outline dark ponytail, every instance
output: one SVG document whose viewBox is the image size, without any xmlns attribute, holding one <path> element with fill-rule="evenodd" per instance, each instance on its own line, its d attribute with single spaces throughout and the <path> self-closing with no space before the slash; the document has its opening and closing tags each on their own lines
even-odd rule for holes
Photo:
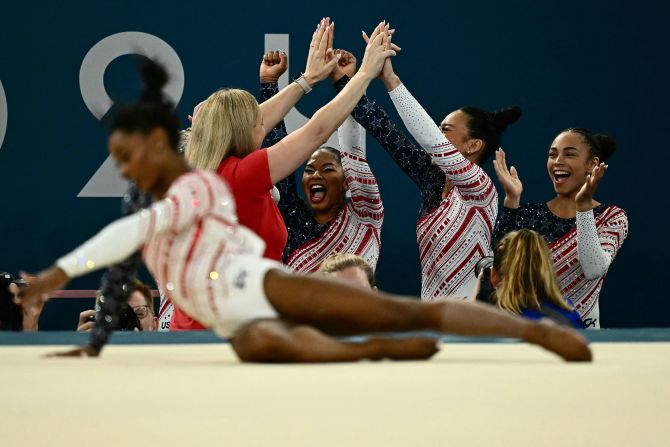
<svg viewBox="0 0 670 447">
<path fill-rule="evenodd" d="M 501 136 L 508 126 L 516 122 L 522 114 L 520 106 L 511 106 L 499 109 L 493 112 L 489 112 L 478 107 L 469 106 L 458 109 L 468 116 L 467 129 L 470 137 L 480 139 L 485 143 L 484 151 L 479 161 L 480 165 L 485 163 L 495 152 L 500 146 Z"/>
<path fill-rule="evenodd" d="M 148 104 L 152 103 L 157 105 L 162 104 L 167 107 L 171 107 L 170 102 L 165 100 L 163 96 L 163 87 L 167 84 L 168 78 L 167 73 L 163 67 L 157 63 L 149 59 L 146 59 L 142 62 L 141 62 L 139 67 L 144 85 L 143 91 L 141 93 L 139 101 Z"/>
<path fill-rule="evenodd" d="M 616 142 L 611 136 L 603 134 L 596 134 L 585 128 L 569 128 L 563 132 L 571 132 L 580 134 L 589 147 L 589 151 L 590 157 L 598 157 L 601 162 L 605 162 L 612 157 L 616 150 Z"/>
<path fill-rule="evenodd" d="M 140 132 L 145 134 L 157 128 L 162 128 L 167 134 L 171 148 L 176 151 L 179 144 L 179 134 L 180 124 L 179 119 L 174 112 L 174 105 L 164 97 L 163 90 L 168 81 L 168 74 L 161 65 L 149 59 L 144 58 L 139 64 L 139 68 L 144 84 L 142 92 L 138 101 L 120 110 L 114 117 L 110 126 L 110 132 L 118 130 L 129 133 Z"/>
</svg>

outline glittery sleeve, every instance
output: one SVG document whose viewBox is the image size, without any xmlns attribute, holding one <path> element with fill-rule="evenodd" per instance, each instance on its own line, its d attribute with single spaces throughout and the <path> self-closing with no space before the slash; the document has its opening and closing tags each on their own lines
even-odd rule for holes
<svg viewBox="0 0 670 447">
<path fill-rule="evenodd" d="M 416 147 L 402 131 L 398 129 L 389 116 L 379 105 L 364 95 L 353 110 L 351 115 L 358 123 L 362 125 L 371 136 L 376 139 L 383 148 L 410 179 L 419 187 L 421 194 L 421 205 L 420 218 L 441 204 L 445 180 L 445 175 L 438 167 L 433 164 L 430 156 L 424 151 Z M 339 91 L 347 84 L 349 78 L 344 76 L 334 84 L 335 89 Z"/>
<path fill-rule="evenodd" d="M 351 194 L 350 206 L 352 211 L 364 221 L 380 228 L 383 222 L 383 207 L 377 182 L 365 157 L 364 142 L 365 134 L 363 128 L 349 115 L 338 130 L 338 138 L 341 151 L 342 164 L 348 188 Z"/>
<path fill-rule="evenodd" d="M 57 265 L 71 278 L 120 262 L 137 251 L 150 238 L 167 231 L 178 232 L 190 225 L 197 219 L 207 215 L 215 206 L 214 197 L 229 197 L 230 203 L 233 204 L 232 196 L 225 185 L 214 174 L 197 171 L 196 175 L 187 175 L 177 180 L 169 190 L 166 198 L 153 204 L 150 208 L 120 219 L 110 224 L 82 245 L 57 261 Z M 217 191 L 224 188 L 225 192 Z M 231 208 L 231 215 L 235 215 Z"/>
<path fill-rule="evenodd" d="M 141 247 L 143 240 L 140 230 L 140 214 L 135 214 L 116 221 L 106 227 L 95 236 L 73 251 L 59 259 L 56 263 L 71 279 L 87 273 L 119 262 L 133 254 Z"/>
<path fill-rule="evenodd" d="M 434 161 L 458 190 L 465 199 L 487 206 L 491 202 L 492 195 L 497 195 L 492 181 L 482 168 L 468 160 L 446 139 L 440 130 L 422 107 L 410 93 L 403 84 L 392 90 L 389 94 L 405 125 L 414 138 L 430 155 Z"/>
<path fill-rule="evenodd" d="M 586 278 L 592 280 L 604 276 L 624 239 L 627 235 L 628 224 L 625 212 L 615 207 L 611 207 L 605 212 L 603 217 L 599 217 L 600 222 L 596 223 L 596 219 L 592 210 L 584 212 L 577 212 L 576 221 L 578 260 Z M 612 208 L 621 211 L 612 213 Z"/>
<path fill-rule="evenodd" d="M 265 137 L 262 147 L 271 147 L 277 143 L 287 135 L 285 124 L 282 119 Z M 262 103 L 271 98 L 279 92 L 278 82 L 272 82 L 270 83 L 261 83 L 260 96 L 260 102 Z"/>
</svg>

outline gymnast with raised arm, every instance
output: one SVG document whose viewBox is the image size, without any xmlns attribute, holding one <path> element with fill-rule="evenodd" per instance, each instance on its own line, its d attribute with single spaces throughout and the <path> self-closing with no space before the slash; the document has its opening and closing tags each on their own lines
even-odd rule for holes
<svg viewBox="0 0 670 447">
<path fill-rule="evenodd" d="M 374 270 L 380 254 L 381 244 L 380 236 L 383 220 L 383 207 L 378 185 L 365 157 L 365 132 L 350 115 L 338 129 L 339 150 L 326 146 L 319 147 L 307 161 L 301 181 L 301 186 L 306 200 L 299 195 L 296 173 L 290 175 L 276 184 L 280 195 L 278 206 L 288 231 L 288 239 L 283 255 L 283 261 L 291 270 L 299 272 L 315 272 L 327 257 L 335 253 L 348 253 L 361 256 Z M 287 68 L 287 55 L 278 51 L 265 53 L 260 69 L 261 89 L 261 101 L 266 101 L 278 93 L 278 80 Z M 270 147 L 282 140 L 287 134 L 285 125 L 282 120 L 266 137 L 263 146 Z M 346 202 L 345 195 L 347 189 L 351 195 L 350 201 Z"/>
<path fill-rule="evenodd" d="M 324 279 L 287 273 L 279 263 L 261 257 L 265 246 L 261 239 L 237 222 L 233 194 L 216 173 L 192 169 L 178 153 L 178 120 L 169 103 L 162 98 L 163 76 L 159 82 L 146 77 L 144 100 L 117 114 L 111 126 L 109 149 L 123 176 L 158 199 L 150 208 L 116 221 L 40 274 L 18 293 L 16 301 L 29 303 L 47 299 L 51 292 L 61 288 L 71 279 L 123 259 L 140 248 L 149 270 L 177 307 L 223 336 L 232 338 L 232 347 L 242 361 L 271 362 L 327 362 L 385 358 L 400 359 L 426 359 L 436 352 L 435 340 L 415 337 L 402 340 L 390 338 L 373 338 L 360 343 L 342 341 L 331 336 L 377 332 L 425 330 L 476 336 L 498 336 L 519 338 L 553 351 L 568 361 L 591 361 L 591 352 L 585 340 L 576 332 L 545 323 L 535 323 L 477 303 L 454 301 L 429 303 L 382 294 Z M 353 90 L 359 95 L 380 71 L 385 59 L 395 54 L 388 46 L 388 34 L 382 32 L 369 41 L 363 63 L 355 78 L 330 104 L 336 103 L 343 121 L 356 99 L 341 99 Z M 99 350 L 86 346 L 60 354 L 67 356 L 98 356 Z"/>
<path fill-rule="evenodd" d="M 224 179 L 234 195 L 239 222 L 261 237 L 265 245 L 264 258 L 281 261 L 287 238 L 286 226 L 272 195 L 273 185 L 293 173 L 343 122 L 368 85 L 362 78 L 357 78 L 354 86 L 322 108 L 302 127 L 270 147 L 260 148 L 268 128 L 274 128 L 314 83 L 326 78 L 338 60 L 331 47 L 334 26 L 327 18 L 320 21 L 312 37 L 304 75 L 271 98 L 259 105 L 249 92 L 237 89 L 221 89 L 200 104 L 194 114 L 190 136 L 185 155 L 187 160 L 194 168 L 214 171 Z M 193 320 L 175 307 L 170 330 L 204 329 L 204 323 Z"/>
<path fill-rule="evenodd" d="M 463 107 L 448 114 L 438 127 L 408 91 L 395 73 L 390 59 L 387 59 L 379 78 L 384 84 L 410 133 L 423 149 L 417 148 L 402 131 L 398 129 L 384 110 L 365 95 L 353 110 L 352 115 L 379 143 L 405 173 L 420 188 L 421 198 L 419 216 L 416 226 L 416 236 L 419 247 L 422 276 L 421 298 L 426 301 L 442 299 L 448 296 L 466 298 L 475 286 L 474 267 L 480 258 L 490 254 L 491 235 L 498 211 L 497 193 L 492 181 L 481 167 L 500 145 L 501 136 L 509 124 L 514 123 L 522 113 L 518 107 L 508 107 L 492 113 L 477 107 Z M 355 59 L 352 54 L 343 50 L 335 50 L 341 57 L 331 76 L 336 89 L 344 88 L 355 69 Z"/>
<path fill-rule="evenodd" d="M 494 163 L 496 173 L 505 192 L 504 207 L 494 230 L 494 243 L 502 239 L 506 233 L 522 228 L 533 229 L 542 235 L 547 243 L 563 295 L 568 297 L 580 315 L 585 328 L 600 328 L 599 301 L 600 290 L 609 267 L 628 233 L 628 221 L 625 211 L 617 206 L 602 204 L 594 199 L 594 194 L 608 168 L 606 163 L 616 150 L 615 140 L 608 135 L 596 134 L 581 128 L 570 128 L 557 135 L 548 150 L 547 170 L 557 196 L 545 203 L 519 205 L 523 187 L 517 171 L 514 166 L 508 169 L 505 152 L 498 149 Z"/>
</svg>

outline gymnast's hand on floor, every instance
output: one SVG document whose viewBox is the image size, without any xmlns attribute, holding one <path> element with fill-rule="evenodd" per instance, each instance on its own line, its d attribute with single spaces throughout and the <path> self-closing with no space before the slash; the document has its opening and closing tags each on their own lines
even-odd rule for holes
<svg viewBox="0 0 670 447">
<path fill-rule="evenodd" d="M 87 357 L 99 357 L 99 352 L 89 346 L 83 346 L 68 351 L 60 352 L 49 353 L 43 356 L 47 358 L 70 357 L 84 358 Z"/>
<path fill-rule="evenodd" d="M 288 62 L 287 54 L 282 49 L 265 53 L 262 59 L 259 72 L 260 80 L 261 83 L 268 83 L 277 82 L 280 76 L 287 70 Z"/>
<path fill-rule="evenodd" d="M 27 286 L 19 288 L 14 298 L 15 303 L 24 306 L 34 306 L 41 305 L 49 299 L 51 293 L 62 288 L 68 283 L 70 278 L 59 267 L 55 266 L 42 272 L 38 275 L 33 277 L 21 272 L 22 278 L 27 282 Z"/>
</svg>

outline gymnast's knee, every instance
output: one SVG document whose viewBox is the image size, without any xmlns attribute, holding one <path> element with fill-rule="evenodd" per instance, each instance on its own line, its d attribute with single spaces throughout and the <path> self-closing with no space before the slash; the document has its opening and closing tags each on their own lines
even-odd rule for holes
<svg viewBox="0 0 670 447">
<path fill-rule="evenodd" d="M 290 360 L 290 348 L 287 338 L 287 330 L 279 321 L 257 321 L 245 325 L 236 332 L 231 342 L 232 347 L 242 362 L 280 362 Z"/>
</svg>

